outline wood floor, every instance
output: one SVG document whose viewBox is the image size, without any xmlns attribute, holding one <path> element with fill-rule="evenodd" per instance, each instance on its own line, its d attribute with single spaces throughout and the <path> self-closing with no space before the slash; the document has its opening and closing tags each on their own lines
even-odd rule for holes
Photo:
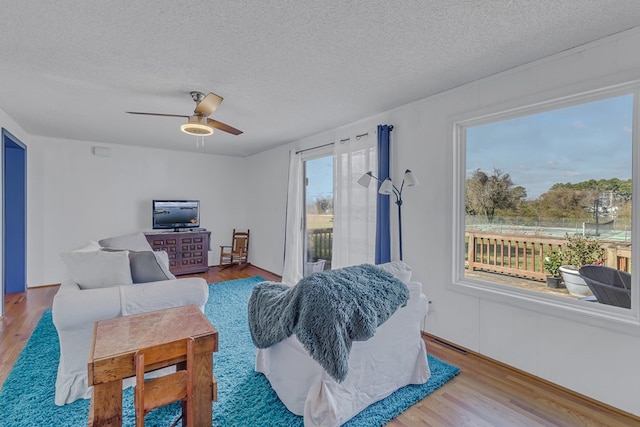
<svg viewBox="0 0 640 427">
<path fill-rule="evenodd" d="M 448 383 L 407 410 L 389 423 L 389 427 L 435 426 L 439 427 L 486 426 L 640 426 L 640 419 L 636 418 L 554 386 L 550 384 L 470 352 L 463 354 L 425 336 L 428 352 L 436 357 L 460 367 L 461 373 Z M 7 376 L 44 310 L 50 306 L 58 287 L 30 288 L 26 293 L 7 295 L 5 303 L 5 317 L 0 320 L 0 384 L 4 383 Z M 221 270 L 212 266 L 207 274 L 197 275 L 205 278 L 209 283 L 259 275 L 267 280 L 279 280 L 278 276 L 255 267 L 250 266 L 241 270 L 234 267 Z"/>
</svg>

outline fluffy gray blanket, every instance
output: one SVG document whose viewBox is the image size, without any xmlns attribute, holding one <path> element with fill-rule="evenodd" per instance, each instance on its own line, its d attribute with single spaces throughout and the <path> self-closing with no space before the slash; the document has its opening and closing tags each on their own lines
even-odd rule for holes
<svg viewBox="0 0 640 427">
<path fill-rule="evenodd" d="M 373 336 L 377 327 L 384 322 L 400 307 L 406 305 L 410 293 L 405 284 L 386 271 L 371 265 L 364 264 L 355 266 L 312 274 L 302 279 L 293 287 L 273 282 L 261 282 L 254 287 L 249 300 L 249 323 L 252 339 L 257 348 L 266 348 L 277 343 L 295 333 L 298 339 L 313 358 L 339 383 L 346 378 L 348 371 L 348 360 L 353 341 L 365 341 Z"/>
</svg>

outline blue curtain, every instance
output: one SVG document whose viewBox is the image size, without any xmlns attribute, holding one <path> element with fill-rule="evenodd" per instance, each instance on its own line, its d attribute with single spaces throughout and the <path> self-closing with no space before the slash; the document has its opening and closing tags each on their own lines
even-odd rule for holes
<svg viewBox="0 0 640 427">
<path fill-rule="evenodd" d="M 390 226 L 390 196 L 377 194 L 376 227 L 376 240 L 375 263 L 379 264 L 391 261 Z M 383 181 L 390 176 L 390 134 L 394 126 L 386 125 L 378 125 L 377 132 L 378 139 L 377 143 L 378 157 L 378 178 Z M 379 189 L 380 183 L 377 184 Z"/>
</svg>

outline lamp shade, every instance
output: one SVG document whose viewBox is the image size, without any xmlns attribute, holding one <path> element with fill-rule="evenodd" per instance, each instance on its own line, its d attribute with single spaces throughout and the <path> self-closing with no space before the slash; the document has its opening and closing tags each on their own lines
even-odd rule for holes
<svg viewBox="0 0 640 427">
<path fill-rule="evenodd" d="M 371 170 L 360 177 L 357 182 L 362 186 L 364 187 L 368 187 L 372 178 L 372 174 Z"/>
<path fill-rule="evenodd" d="M 378 191 L 379 194 L 388 195 L 394 194 L 393 193 L 393 184 L 390 178 L 386 178 L 382 183 Z"/>
<path fill-rule="evenodd" d="M 405 172 L 404 179 L 404 184 L 408 186 L 412 186 L 420 184 L 417 178 L 413 173 L 411 170 L 407 169 Z"/>
</svg>

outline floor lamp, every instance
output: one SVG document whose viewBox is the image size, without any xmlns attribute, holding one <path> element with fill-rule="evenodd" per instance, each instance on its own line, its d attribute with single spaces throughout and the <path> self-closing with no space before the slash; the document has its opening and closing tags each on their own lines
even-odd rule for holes
<svg viewBox="0 0 640 427">
<path fill-rule="evenodd" d="M 379 182 L 381 184 L 378 190 L 378 194 L 389 195 L 393 194 L 396 199 L 396 204 L 398 207 L 398 214 L 399 250 L 400 260 L 403 260 L 402 228 L 402 221 L 401 208 L 403 203 L 402 194 L 405 185 L 408 186 L 413 186 L 418 184 L 418 180 L 410 169 L 406 169 L 400 188 L 395 186 L 390 178 L 387 178 L 383 181 L 373 175 L 371 171 L 364 174 L 357 182 L 364 187 L 368 187 L 372 178 Z"/>
</svg>

